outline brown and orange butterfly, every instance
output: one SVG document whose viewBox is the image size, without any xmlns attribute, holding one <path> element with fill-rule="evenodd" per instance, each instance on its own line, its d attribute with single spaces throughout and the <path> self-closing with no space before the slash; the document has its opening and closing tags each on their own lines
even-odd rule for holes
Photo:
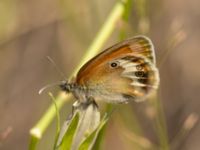
<svg viewBox="0 0 200 150">
<path fill-rule="evenodd" d="M 71 81 L 62 81 L 60 85 L 61 89 L 67 92 L 71 92 L 80 102 L 87 102 L 89 98 L 96 101 L 103 100 L 113 103 L 121 103 L 131 101 L 129 100 L 140 101 L 145 100 L 149 94 L 153 91 L 158 88 L 159 82 L 159 75 L 158 70 L 156 66 L 155 54 L 153 45 L 150 39 L 144 36 L 138 36 L 125 40 L 107 49 L 96 56 L 92 59 L 87 62 L 79 71 L 76 77 Z"/>
</svg>

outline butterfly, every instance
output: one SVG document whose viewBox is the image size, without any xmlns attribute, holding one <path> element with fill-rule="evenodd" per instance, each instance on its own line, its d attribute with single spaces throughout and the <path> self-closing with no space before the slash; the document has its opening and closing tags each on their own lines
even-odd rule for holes
<svg viewBox="0 0 200 150">
<path fill-rule="evenodd" d="M 118 43 L 105 50 L 90 60 L 84 65 L 81 68 L 78 72 L 76 77 L 70 81 L 62 81 L 60 85 L 61 89 L 67 93 L 71 92 L 74 96 L 77 99 L 81 102 L 87 102 L 90 98 L 96 101 L 103 100 L 112 103 L 125 103 L 132 100 L 137 102 L 145 100 L 150 94 L 158 88 L 159 84 L 159 73 L 156 64 L 155 54 L 154 47 L 150 39 L 145 36 L 136 36 Z"/>
</svg>

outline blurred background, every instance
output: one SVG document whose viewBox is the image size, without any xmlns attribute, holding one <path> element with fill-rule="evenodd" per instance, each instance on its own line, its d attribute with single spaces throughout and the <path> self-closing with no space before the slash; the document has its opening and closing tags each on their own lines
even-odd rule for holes
<svg viewBox="0 0 200 150">
<path fill-rule="evenodd" d="M 48 107 L 52 102 L 47 94 L 38 95 L 38 90 L 46 84 L 53 83 L 63 79 L 53 66 L 47 61 L 46 56 L 50 56 L 64 73 L 68 77 L 79 62 L 104 22 L 107 16 L 117 1 L 113 0 L 108 1 L 104 0 L 85 0 L 81 1 L 63 0 L 0 0 L 0 120 L 0 149 L 5 150 L 27 150 L 30 139 L 29 131 L 41 117 Z M 160 89 L 158 93 L 158 98 L 161 103 L 165 118 L 167 132 L 171 149 L 184 150 L 199 150 L 200 127 L 198 120 L 200 109 L 200 53 L 199 49 L 200 31 L 200 12 L 199 8 L 200 2 L 197 0 L 161 0 L 154 0 L 150 1 L 144 0 L 139 1 L 133 0 L 131 4 L 129 15 L 125 20 L 119 20 L 115 31 L 104 46 L 102 50 L 126 37 L 142 34 L 148 35 L 152 40 L 155 46 L 161 81 Z M 127 105 L 118 105 L 107 125 L 104 136 L 102 146 L 102 150 L 109 150 L 156 149 L 159 144 L 159 131 L 156 127 L 154 120 L 155 110 L 145 102 L 137 104 L 132 102 Z M 38 146 L 39 150 L 48 150 L 52 149 L 56 129 L 54 121 L 48 128 Z M 62 122 L 71 111 L 72 101 L 67 103 L 61 111 Z M 56 95 L 59 89 L 56 87 L 50 90 Z"/>
</svg>

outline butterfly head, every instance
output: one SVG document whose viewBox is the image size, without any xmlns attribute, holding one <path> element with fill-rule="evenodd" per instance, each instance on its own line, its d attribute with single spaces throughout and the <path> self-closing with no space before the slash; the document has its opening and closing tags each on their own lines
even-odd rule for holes
<svg viewBox="0 0 200 150">
<path fill-rule="evenodd" d="M 64 80 L 60 82 L 62 83 L 59 84 L 59 86 L 61 89 L 61 90 L 66 92 L 67 93 L 71 92 L 74 88 L 74 84 L 69 82 L 70 81 Z"/>
<path fill-rule="evenodd" d="M 38 93 L 40 94 L 44 92 L 43 91 L 47 89 L 55 86 L 59 86 L 61 89 L 61 90 L 66 92 L 67 93 L 72 92 L 75 87 L 75 84 L 71 83 L 70 82 L 66 80 L 61 80 L 63 81 L 54 82 L 56 83 L 49 84 L 40 89 Z"/>
</svg>

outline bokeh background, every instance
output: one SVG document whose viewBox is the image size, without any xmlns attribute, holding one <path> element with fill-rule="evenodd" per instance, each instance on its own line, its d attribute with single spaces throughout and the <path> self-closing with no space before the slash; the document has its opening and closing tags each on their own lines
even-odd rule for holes
<svg viewBox="0 0 200 150">
<path fill-rule="evenodd" d="M 68 77 L 79 62 L 90 44 L 99 30 L 113 6 L 118 1 L 114 0 L 85 0 L 81 1 L 65 0 L 1 0 L 0 3 L 0 149 L 5 150 L 27 150 L 30 139 L 29 131 L 41 117 L 48 107 L 52 102 L 47 94 L 38 95 L 38 90 L 45 85 L 51 83 L 61 80 L 62 76 L 56 71 L 52 64 L 47 61 L 46 56 L 50 56 L 64 73 Z M 127 21 L 119 20 L 115 31 L 104 46 L 105 48 L 119 41 L 121 36 L 128 37 L 140 34 L 148 35 L 154 43 L 160 72 L 161 84 L 158 94 L 165 117 L 169 141 L 171 145 L 171 149 L 186 150 L 199 150 L 200 127 L 198 120 L 200 109 L 200 53 L 199 49 L 200 33 L 200 2 L 197 0 L 161 0 L 154 0 L 150 1 L 144 0 L 139 1 L 133 0 L 131 6 L 129 16 Z M 107 150 L 113 149 L 118 150 L 147 149 L 153 145 L 158 145 L 159 138 L 156 135 L 156 130 L 150 118 L 154 115 L 154 111 L 144 103 L 142 104 L 130 103 L 127 105 L 118 105 L 109 121 L 105 132 L 102 149 Z M 48 128 L 38 146 L 40 150 L 52 149 L 55 133 L 55 121 Z M 62 122 L 71 111 L 72 100 L 61 110 Z M 49 90 L 56 95 L 59 89 L 55 87 Z M 137 145 L 142 142 L 143 147 Z M 144 138 L 137 136 L 142 134 Z"/>
</svg>

